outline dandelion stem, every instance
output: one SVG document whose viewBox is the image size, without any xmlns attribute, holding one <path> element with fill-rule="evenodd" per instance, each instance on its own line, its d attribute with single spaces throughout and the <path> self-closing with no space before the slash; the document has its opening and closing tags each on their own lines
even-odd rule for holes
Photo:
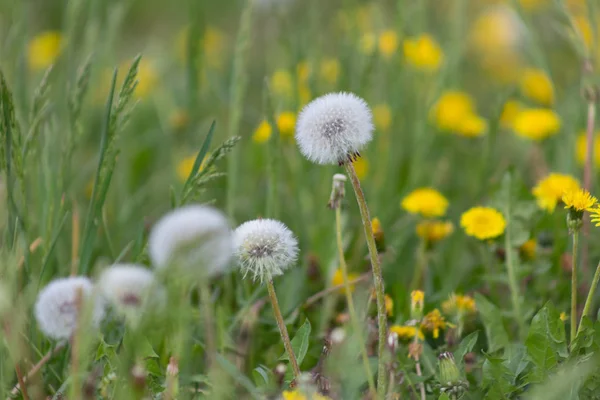
<svg viewBox="0 0 600 400">
<path fill-rule="evenodd" d="M 577 279 L 577 268 L 579 241 L 579 232 L 577 229 L 572 232 L 573 239 L 572 258 L 572 268 L 571 291 L 571 317 L 570 338 L 572 343 L 575 338 L 577 330 L 577 286 L 578 288 Z"/>
<path fill-rule="evenodd" d="M 287 353 L 293 370 L 294 378 L 296 378 L 300 375 L 300 371 L 298 363 L 292 347 L 289 335 L 281 312 L 277 298 L 274 286 L 272 279 L 267 279 L 267 285 L 269 296 L 273 309 L 275 316 L 276 321 L 280 332 L 283 343 Z"/>
<path fill-rule="evenodd" d="M 70 375 L 71 379 L 70 388 L 70 394 L 69 398 L 76 399 L 82 398 L 81 388 L 82 389 L 80 368 L 81 360 L 80 355 L 82 336 L 82 332 L 81 325 L 82 321 L 83 299 L 82 287 L 78 287 L 76 292 L 75 301 L 77 312 L 77 325 L 71 339 L 71 364 Z"/>
<path fill-rule="evenodd" d="M 596 103 L 592 100 L 588 102 L 587 122 L 586 131 L 586 154 L 583 178 L 584 183 L 584 187 L 588 192 L 592 192 L 592 184 L 594 161 L 593 163 L 595 145 L 594 140 L 594 131 L 596 107 Z M 584 242 L 582 250 L 582 269 L 585 277 L 587 275 L 587 271 L 589 259 L 589 247 L 588 238 Z M 584 219 L 583 224 L 583 230 L 585 238 L 587 238 L 589 233 L 590 223 L 589 219 Z"/>
<path fill-rule="evenodd" d="M 206 281 L 201 284 L 200 291 L 203 320 L 205 335 L 205 347 L 207 370 L 213 365 L 216 352 L 216 346 L 214 330 L 214 325 L 213 310 L 211 304 L 211 294 L 209 285 Z"/>
<path fill-rule="evenodd" d="M 359 207 L 370 256 L 377 302 L 378 326 L 379 333 L 378 338 L 378 370 L 377 389 L 379 398 L 384 398 L 386 389 L 385 386 L 385 365 L 384 358 L 387 330 L 387 319 L 384 294 L 384 283 L 379 259 L 373 232 L 369 211 L 366 200 L 359 181 L 352 163 L 348 161 L 345 166 L 347 172 L 350 177 Z"/>
<path fill-rule="evenodd" d="M 415 366 L 417 374 L 420 377 L 422 377 L 422 373 L 420 363 L 419 357 L 417 357 L 415 361 Z M 426 398 L 425 390 L 423 381 L 419 385 L 421 400 L 425 400 Z"/>
<path fill-rule="evenodd" d="M 427 267 L 427 259 L 426 240 L 422 239 L 419 244 L 417 256 L 417 268 L 414 274 L 410 287 L 411 291 L 416 290 L 422 288 L 422 283 Z"/>
<path fill-rule="evenodd" d="M 345 260 L 342 238 L 341 217 L 341 210 L 339 205 L 335 208 L 336 232 L 336 237 L 339 261 L 342 272 L 346 299 L 351 320 L 356 334 L 361 347 L 361 353 L 364 366 L 370 391 L 374 394 L 376 393 L 375 385 L 364 340 L 363 338 L 361 325 L 358 319 L 352 298 L 351 287 L 348 280 L 347 266 Z"/>
<path fill-rule="evenodd" d="M 589 316 L 591 310 L 590 310 L 595 292 L 597 288 L 598 284 L 600 280 L 600 263 L 598 263 L 593 279 L 592 283 L 589 290 L 584 307 L 577 332 L 578 334 L 580 332 L 584 316 Z"/>
</svg>

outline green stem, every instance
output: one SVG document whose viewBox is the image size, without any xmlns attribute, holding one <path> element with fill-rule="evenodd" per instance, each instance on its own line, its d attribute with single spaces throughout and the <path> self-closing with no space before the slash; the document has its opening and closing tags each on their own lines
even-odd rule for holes
<svg viewBox="0 0 600 400">
<path fill-rule="evenodd" d="M 572 234 L 573 238 L 572 259 L 572 268 L 571 291 L 571 323 L 570 332 L 571 344 L 575 338 L 577 330 L 577 286 L 578 288 L 577 279 L 577 264 L 578 258 L 579 236 L 579 230 L 574 230 Z"/>
<path fill-rule="evenodd" d="M 387 330 L 387 319 L 384 294 L 384 283 L 379 259 L 371 223 L 368 206 L 358 178 L 351 162 L 346 162 L 345 167 L 351 181 L 359 207 L 370 257 L 377 302 L 378 326 L 378 377 L 377 382 L 378 398 L 383 399 L 385 395 L 385 389 L 386 371 L 384 358 Z"/>
<path fill-rule="evenodd" d="M 419 245 L 417 257 L 417 268 L 413 277 L 410 287 L 411 291 L 421 289 L 425 290 L 422 286 L 422 282 L 427 266 L 426 240 L 422 239 Z"/>
<path fill-rule="evenodd" d="M 211 298 L 210 285 L 205 280 L 200 287 L 201 304 L 203 317 L 203 322 L 205 334 L 205 352 L 206 356 L 207 370 L 213 365 L 216 354 L 216 345 L 214 329 L 214 319 Z"/>
<path fill-rule="evenodd" d="M 295 379 L 299 376 L 301 372 L 295 355 L 292 348 L 290 338 L 281 312 L 272 279 L 269 279 L 266 281 L 270 300 L 272 305 L 276 320 L 281 336 L 284 346 L 288 355 Z"/>
<path fill-rule="evenodd" d="M 352 323 L 361 347 L 361 351 L 364 367 L 367 377 L 370 393 L 375 394 L 376 392 L 375 385 L 364 340 L 363 338 L 361 325 L 358 319 L 352 298 L 351 287 L 348 280 L 347 266 L 345 261 L 342 238 L 341 217 L 341 211 L 339 206 L 335 209 L 336 229 L 336 235 L 339 261 L 343 276 L 345 293 L 349 312 Z"/>
<path fill-rule="evenodd" d="M 599 263 L 595 272 L 592 283 L 589 290 L 584 307 L 577 332 L 578 334 L 580 332 L 584 316 L 589 316 L 591 310 L 590 310 L 592 303 L 593 297 L 597 288 L 598 283 L 600 280 L 600 263 Z"/>
</svg>

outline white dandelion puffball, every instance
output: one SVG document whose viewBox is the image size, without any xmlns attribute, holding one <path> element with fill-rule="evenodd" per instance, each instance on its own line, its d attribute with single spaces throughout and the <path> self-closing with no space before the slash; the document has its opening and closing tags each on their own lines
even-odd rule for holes
<svg viewBox="0 0 600 400">
<path fill-rule="evenodd" d="M 298 242 L 292 232 L 280 221 L 269 219 L 258 219 L 243 223 L 235 231 L 234 237 L 235 245 L 235 252 L 244 276 L 251 274 L 254 280 L 269 280 L 275 276 L 282 275 L 284 271 L 293 265 L 298 255 Z"/>
<path fill-rule="evenodd" d="M 108 301 L 120 312 L 126 315 L 131 313 L 135 314 L 144 309 L 151 297 L 156 300 L 156 295 L 161 298 L 160 289 L 153 287 L 155 282 L 154 275 L 151 271 L 141 265 L 133 264 L 117 264 L 103 271 L 98 280 L 98 287 L 103 297 Z"/>
<path fill-rule="evenodd" d="M 331 93 L 315 99 L 303 108 L 297 120 L 295 136 L 302 154 L 308 159 L 318 164 L 341 164 L 355 156 L 372 138 L 372 133 L 374 129 L 372 113 L 366 102 L 361 98 L 351 93 L 342 93 Z"/>
<path fill-rule="evenodd" d="M 225 271 L 229 264 L 233 251 L 232 231 L 225 216 L 218 210 L 212 207 L 199 205 L 189 205 L 175 210 L 168 213 L 159 220 L 152 230 L 149 239 L 149 255 L 154 266 L 159 269 L 166 268 L 170 263 L 174 262 L 197 275 L 210 277 Z"/>
<path fill-rule="evenodd" d="M 38 296 L 34 311 L 35 317 L 41 331 L 50 338 L 58 340 L 61 339 L 69 339 L 75 331 L 79 317 L 79 312 L 77 302 L 78 292 L 81 291 L 82 301 L 82 310 L 89 306 L 89 301 L 93 302 L 91 314 L 91 323 L 93 327 L 97 327 L 104 316 L 104 303 L 95 299 L 92 295 L 93 287 L 91 281 L 85 277 L 71 277 L 57 279 L 51 282 L 45 287 L 41 291 Z"/>
</svg>

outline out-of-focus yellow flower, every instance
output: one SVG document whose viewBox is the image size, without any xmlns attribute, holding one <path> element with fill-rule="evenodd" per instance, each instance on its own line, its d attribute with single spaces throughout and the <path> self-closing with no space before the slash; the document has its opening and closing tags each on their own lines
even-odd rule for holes
<svg viewBox="0 0 600 400">
<path fill-rule="evenodd" d="M 389 331 L 397 334 L 399 340 L 407 341 L 412 340 L 416 337 L 420 340 L 424 340 L 424 336 L 421 330 L 414 326 L 410 326 L 392 325 L 389 329 Z"/>
<path fill-rule="evenodd" d="M 181 131 L 186 128 L 189 124 L 190 120 L 189 113 L 184 109 L 174 109 L 169 116 L 169 123 L 172 129 L 177 132 Z"/>
<path fill-rule="evenodd" d="M 445 215 L 448 205 L 448 200 L 438 191 L 432 188 L 426 188 L 419 188 L 413 191 L 403 198 L 401 203 L 401 207 L 410 213 L 415 214 L 420 214 L 425 217 L 439 217 Z"/>
<path fill-rule="evenodd" d="M 562 201 L 565 205 L 565 209 L 571 209 L 578 212 L 589 211 L 596 205 L 597 201 L 596 197 L 592 196 L 587 190 L 581 188 L 565 191 L 562 197 Z"/>
<path fill-rule="evenodd" d="M 342 285 L 344 284 L 343 273 L 342 271 L 339 267 L 335 272 L 332 278 L 331 285 L 332 286 L 337 286 Z M 359 278 L 359 274 L 349 272 L 348 275 L 348 282 L 350 282 Z M 352 284 L 350 286 L 351 291 L 354 291 L 356 285 Z"/>
<path fill-rule="evenodd" d="M 559 318 L 562 322 L 566 322 L 568 320 L 568 316 L 565 312 L 561 312 L 559 316 Z"/>
<path fill-rule="evenodd" d="M 38 70 L 47 68 L 55 62 L 61 51 L 61 47 L 63 40 L 59 31 L 46 31 L 37 35 L 31 39 L 28 45 L 28 64 L 31 70 Z"/>
<path fill-rule="evenodd" d="M 392 113 L 389 105 L 384 103 L 373 106 L 373 117 L 375 126 L 377 130 L 384 131 L 388 131 L 391 125 L 392 119 Z"/>
<path fill-rule="evenodd" d="M 545 106 L 551 106 L 554 102 L 554 89 L 551 81 L 548 75 L 543 71 L 538 69 L 526 68 L 522 73 L 520 81 L 520 88 L 523 95 L 528 98 Z"/>
<path fill-rule="evenodd" d="M 424 307 L 424 297 L 425 299 L 424 292 L 421 290 L 415 290 L 411 292 L 411 310 L 415 310 L 419 311 L 420 310 L 422 311 Z"/>
<path fill-rule="evenodd" d="M 392 316 L 393 314 L 394 303 L 392 299 L 389 295 L 385 294 L 384 299 L 385 306 L 386 312 L 388 316 Z"/>
<path fill-rule="evenodd" d="M 377 41 L 377 37 L 373 32 L 364 33 L 360 38 L 358 46 L 359 50 L 362 54 L 369 55 L 373 54 Z"/>
<path fill-rule="evenodd" d="M 437 125 L 440 130 L 452 132 L 467 137 L 473 137 L 482 135 L 487 129 L 487 122 L 476 114 L 474 104 L 472 99 L 467 93 L 458 91 L 447 91 L 441 95 L 430 111 L 430 116 Z"/>
<path fill-rule="evenodd" d="M 314 393 L 308 396 L 298 390 L 293 390 L 295 391 L 284 391 L 282 394 L 284 400 L 332 400 L 328 397 L 322 395 L 318 393 Z"/>
<path fill-rule="evenodd" d="M 424 34 L 416 37 L 406 39 L 403 43 L 404 57 L 408 63 L 418 69 L 426 71 L 437 71 L 440 67 L 444 59 L 444 55 L 439 45 L 431 35 Z"/>
<path fill-rule="evenodd" d="M 477 137 L 481 136 L 486 133 L 487 129 L 487 121 L 481 117 L 475 114 L 468 114 L 457 128 L 455 131 L 455 133 L 461 136 L 468 137 Z"/>
<path fill-rule="evenodd" d="M 340 64 L 338 60 L 334 58 L 329 58 L 322 61 L 320 67 L 320 77 L 326 82 L 331 85 L 337 83 L 340 73 L 340 68 L 341 70 Z"/>
<path fill-rule="evenodd" d="M 252 139 L 255 143 L 259 143 L 259 144 L 267 142 L 271 136 L 272 132 L 272 129 L 270 124 L 266 120 L 262 120 L 256 129 L 252 137 Z"/>
<path fill-rule="evenodd" d="M 158 82 L 158 74 L 153 64 L 149 61 L 142 59 L 138 66 L 138 70 L 137 79 L 138 83 L 135 90 L 134 95 L 139 98 L 143 99 L 148 97 L 152 92 L 156 86 Z M 128 69 L 124 69 L 125 72 Z"/>
<path fill-rule="evenodd" d="M 513 124 L 513 128 L 516 134 L 525 138 L 538 141 L 542 140 L 559 132 L 561 125 L 560 117 L 552 110 L 548 109 L 524 109 L 519 112 L 516 117 Z"/>
<path fill-rule="evenodd" d="M 292 112 L 286 111 L 278 114 L 277 119 L 277 126 L 281 137 L 289 139 L 293 138 L 294 134 L 296 119 L 296 115 Z"/>
<path fill-rule="evenodd" d="M 580 185 L 578 180 L 570 175 L 557 173 L 552 173 L 538 182 L 532 191 L 533 194 L 536 198 L 537 203 L 540 208 L 549 212 L 553 212 L 558 202 L 561 201 L 563 193 L 579 189 Z"/>
<path fill-rule="evenodd" d="M 309 80 L 311 72 L 311 67 L 308 61 L 301 61 L 296 65 L 296 69 L 297 79 L 299 83 L 305 83 Z"/>
<path fill-rule="evenodd" d="M 539 10 L 551 3 L 551 0 L 519 0 L 519 2 L 523 9 L 527 11 L 534 11 Z"/>
<path fill-rule="evenodd" d="M 576 35 L 579 36 L 588 50 L 592 47 L 594 39 L 594 33 L 588 17 L 586 13 L 579 13 L 573 16 L 572 19 Z"/>
<path fill-rule="evenodd" d="M 518 114 L 523 108 L 520 102 L 513 100 L 508 100 L 504 105 L 500 118 L 500 122 L 504 128 L 512 128 L 515 120 Z"/>
<path fill-rule="evenodd" d="M 379 218 L 375 217 L 374 217 L 371 222 L 372 226 L 372 230 L 374 235 L 377 235 L 382 233 L 383 232 Z"/>
<path fill-rule="evenodd" d="M 212 67 L 219 69 L 224 65 L 224 52 L 226 40 L 225 36 L 222 31 L 214 27 L 209 26 L 205 31 L 202 40 L 202 47 L 204 52 L 203 59 Z"/>
<path fill-rule="evenodd" d="M 533 260 L 535 257 L 537 250 L 537 244 L 538 246 L 536 239 L 533 238 L 528 240 L 520 246 L 519 250 L 526 260 Z"/>
<path fill-rule="evenodd" d="M 310 88 L 305 84 L 300 84 L 298 87 L 298 99 L 300 107 L 301 107 L 309 103 L 312 98 L 312 94 Z"/>
<path fill-rule="evenodd" d="M 587 154 L 587 144 L 586 133 L 582 132 L 577 138 L 575 148 L 577 164 L 584 165 L 586 160 Z M 596 132 L 594 137 L 593 156 L 593 161 L 596 167 L 600 167 L 600 132 Z"/>
<path fill-rule="evenodd" d="M 379 51 L 385 58 L 389 58 L 395 54 L 397 50 L 398 46 L 398 36 L 396 32 L 392 30 L 386 30 L 379 35 L 378 43 Z"/>
<path fill-rule="evenodd" d="M 426 220 L 418 223 L 416 227 L 416 231 L 417 235 L 428 243 L 431 244 L 442 240 L 451 234 L 454 230 L 454 224 L 450 221 L 446 221 Z"/>
<path fill-rule="evenodd" d="M 367 159 L 363 156 L 359 157 L 353 161 L 353 165 L 356 172 L 357 177 L 361 180 L 365 179 L 367 177 L 369 169 L 369 163 Z"/>
<path fill-rule="evenodd" d="M 442 303 L 442 308 L 446 314 L 455 315 L 453 314 L 464 315 L 474 314 L 477 310 L 475 301 L 472 297 L 458 294 L 452 294 L 449 299 Z"/>
<path fill-rule="evenodd" d="M 282 69 L 277 69 L 273 74 L 270 79 L 271 89 L 273 93 L 277 96 L 286 97 L 291 97 L 293 92 L 293 80 L 291 75 L 288 70 Z"/>
<path fill-rule="evenodd" d="M 427 331 L 432 332 L 434 339 L 437 339 L 441 330 L 445 330 L 450 324 L 446 322 L 444 317 L 443 317 L 438 309 L 434 309 L 425 316 L 421 324 L 421 328 Z"/>
<path fill-rule="evenodd" d="M 177 175 L 181 182 L 185 182 L 188 178 L 193 168 L 197 155 L 192 155 L 182 159 L 177 166 Z M 204 160 L 200 166 L 198 172 L 202 171 L 204 167 Z"/>
<path fill-rule="evenodd" d="M 503 234 L 506 227 L 506 222 L 502 214 L 495 209 L 488 207 L 473 207 L 462 214 L 460 223 L 467 235 L 472 236 L 480 240 L 492 239 Z"/>
</svg>

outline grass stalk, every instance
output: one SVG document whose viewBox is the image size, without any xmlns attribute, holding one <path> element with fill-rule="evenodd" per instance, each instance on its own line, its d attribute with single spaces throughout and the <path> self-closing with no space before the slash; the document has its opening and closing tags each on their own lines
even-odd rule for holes
<svg viewBox="0 0 600 400">
<path fill-rule="evenodd" d="M 581 317 L 578 329 L 577 330 L 577 334 L 580 331 L 584 316 L 589 316 L 592 303 L 594 295 L 600 280 L 600 263 L 598 263 L 591 285 L 589 290 Z"/>
<path fill-rule="evenodd" d="M 572 266 L 571 289 L 571 317 L 570 338 L 572 343 L 575 338 L 577 330 L 577 290 L 578 286 L 577 279 L 577 264 L 578 260 L 579 240 L 579 230 L 574 230 L 572 234 L 573 245 L 572 252 Z"/>
</svg>

